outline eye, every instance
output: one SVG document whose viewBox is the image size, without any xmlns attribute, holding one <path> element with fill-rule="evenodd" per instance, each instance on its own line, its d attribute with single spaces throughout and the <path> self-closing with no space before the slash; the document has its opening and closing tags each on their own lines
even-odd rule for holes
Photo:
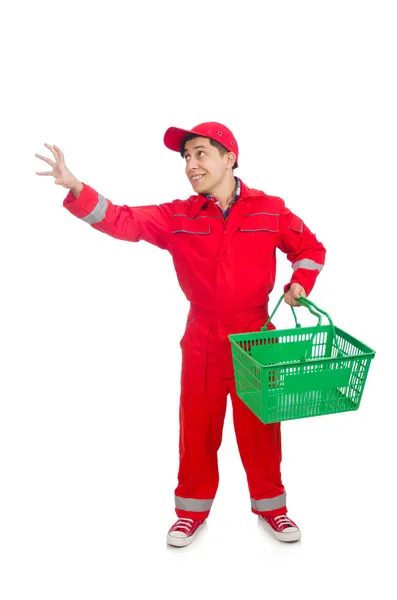
<svg viewBox="0 0 397 600">
<path fill-rule="evenodd" d="M 201 154 L 205 154 L 205 152 L 201 150 L 197 152 L 197 155 L 200 156 Z M 185 161 L 187 161 L 190 156 L 189 154 L 186 154 L 184 158 L 185 158 Z"/>
</svg>

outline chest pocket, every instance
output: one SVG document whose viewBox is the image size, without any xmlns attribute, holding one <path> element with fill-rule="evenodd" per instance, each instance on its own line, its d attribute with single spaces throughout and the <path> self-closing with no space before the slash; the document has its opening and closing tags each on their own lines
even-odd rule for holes
<svg viewBox="0 0 397 600">
<path fill-rule="evenodd" d="M 191 219 L 185 215 L 173 215 L 171 223 L 171 234 L 176 234 L 208 235 L 211 231 L 211 227 L 210 218 L 206 217 L 199 217 L 195 219 Z"/>
<path fill-rule="evenodd" d="M 235 247 L 236 256 L 244 257 L 243 263 L 245 268 L 252 267 L 260 267 L 263 277 L 267 269 L 269 273 L 272 268 L 274 257 L 274 253 L 276 246 L 276 237 L 280 229 L 279 220 L 279 214 L 263 212 L 257 212 L 245 215 L 240 225 L 240 230 L 235 242 Z"/>
<path fill-rule="evenodd" d="M 253 213 L 246 215 L 244 220 L 240 226 L 240 230 L 245 233 L 264 232 L 275 233 L 279 231 L 279 214 L 273 213 L 260 212 L 256 213 Z"/>
</svg>

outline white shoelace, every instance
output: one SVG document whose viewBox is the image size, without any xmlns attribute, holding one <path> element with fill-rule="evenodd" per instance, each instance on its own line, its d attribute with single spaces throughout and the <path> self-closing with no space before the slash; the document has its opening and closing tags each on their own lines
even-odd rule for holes
<svg viewBox="0 0 397 600">
<path fill-rule="evenodd" d="M 285 525 L 289 527 L 295 527 L 295 526 L 291 520 L 285 515 L 281 515 L 274 517 L 274 518 L 278 526 Z"/>
<path fill-rule="evenodd" d="M 187 532 L 190 529 L 193 523 L 193 519 L 192 519 L 183 518 L 179 519 L 174 528 L 174 530 L 181 530 L 185 529 Z"/>
</svg>

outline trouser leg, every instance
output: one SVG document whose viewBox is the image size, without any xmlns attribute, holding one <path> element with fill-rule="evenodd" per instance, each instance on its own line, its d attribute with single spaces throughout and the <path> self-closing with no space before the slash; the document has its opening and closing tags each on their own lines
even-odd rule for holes
<svg viewBox="0 0 397 600">
<path fill-rule="evenodd" d="M 180 460 L 177 487 L 175 491 L 175 510 L 179 518 L 205 519 L 209 514 L 218 487 L 219 477 L 217 453 L 221 443 L 228 391 L 228 380 L 221 379 L 217 361 L 216 349 L 199 337 L 187 339 L 182 348 L 182 363 L 180 409 L 180 435 L 179 448 Z"/>
<path fill-rule="evenodd" d="M 280 423 L 263 424 L 245 404 L 237 396 L 234 377 L 231 381 L 230 393 L 233 409 L 233 419 L 237 442 L 242 462 L 246 473 L 251 499 L 251 506 L 252 512 L 265 516 L 275 516 L 287 512 L 286 505 L 286 493 L 282 482 L 280 469 L 282 457 Z"/>
</svg>

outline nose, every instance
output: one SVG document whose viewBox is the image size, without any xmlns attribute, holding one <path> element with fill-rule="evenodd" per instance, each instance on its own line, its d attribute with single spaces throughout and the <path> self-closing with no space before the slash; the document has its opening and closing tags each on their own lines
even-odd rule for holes
<svg viewBox="0 0 397 600">
<path fill-rule="evenodd" d="M 187 165 L 187 171 L 189 172 L 193 172 L 197 170 L 199 165 L 198 164 L 198 160 L 194 158 L 191 157 L 188 162 Z"/>
</svg>

